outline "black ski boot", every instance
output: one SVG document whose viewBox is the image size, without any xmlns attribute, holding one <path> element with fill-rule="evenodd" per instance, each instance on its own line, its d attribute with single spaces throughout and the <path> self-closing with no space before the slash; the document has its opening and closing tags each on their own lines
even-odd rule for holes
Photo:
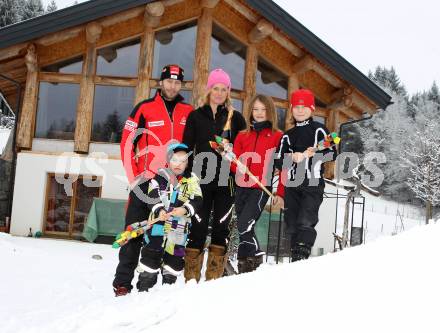
<svg viewBox="0 0 440 333">
<path fill-rule="evenodd" d="M 291 251 L 292 258 L 292 262 L 301 261 L 299 260 L 304 260 L 308 259 L 311 253 L 311 248 L 306 245 L 307 244 L 301 243 L 296 243 Z"/>
<path fill-rule="evenodd" d="M 259 256 L 247 257 L 239 259 L 238 260 L 238 268 L 239 274 L 251 272 L 257 269 L 261 264 L 263 260 L 263 256 L 261 255 Z"/>
<path fill-rule="evenodd" d="M 139 274 L 138 281 L 136 285 L 137 288 L 139 292 L 142 292 L 147 291 L 153 287 L 157 282 L 157 278 L 158 272 L 151 273 L 151 272 L 144 271 L 140 273 Z"/>
<path fill-rule="evenodd" d="M 173 284 L 176 282 L 177 278 L 178 277 L 165 267 L 163 267 L 162 270 L 162 284 Z"/>
</svg>

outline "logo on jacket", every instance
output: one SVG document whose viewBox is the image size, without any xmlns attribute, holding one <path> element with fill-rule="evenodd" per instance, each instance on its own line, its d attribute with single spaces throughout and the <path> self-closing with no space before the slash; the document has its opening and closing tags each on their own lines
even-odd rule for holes
<svg viewBox="0 0 440 333">
<path fill-rule="evenodd" d="M 151 127 L 165 126 L 164 125 L 164 121 L 162 120 L 160 121 L 158 121 L 148 122 L 148 126 Z"/>
<path fill-rule="evenodd" d="M 180 122 L 181 125 L 186 125 L 186 117 L 183 117 Z"/>
<path fill-rule="evenodd" d="M 130 131 L 132 131 L 137 128 L 137 123 L 133 121 L 129 120 L 127 120 L 125 124 L 124 128 Z"/>
</svg>

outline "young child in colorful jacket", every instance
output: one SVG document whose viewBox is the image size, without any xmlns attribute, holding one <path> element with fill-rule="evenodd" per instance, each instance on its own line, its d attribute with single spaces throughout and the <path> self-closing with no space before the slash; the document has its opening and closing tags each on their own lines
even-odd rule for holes
<svg viewBox="0 0 440 333">
<path fill-rule="evenodd" d="M 202 194 L 198 178 L 187 169 L 189 149 L 186 145 L 179 143 L 169 146 L 167 155 L 168 163 L 168 168 L 159 170 L 156 176 L 150 181 L 147 194 L 147 204 L 150 211 L 150 219 L 159 218 L 160 222 L 155 223 L 144 235 L 144 244 L 141 250 L 141 257 L 138 267 L 139 277 L 137 285 L 139 291 L 147 291 L 156 284 L 158 273 L 162 272 L 162 284 L 173 284 L 184 269 L 184 257 L 189 227 L 192 221 L 199 223 L 200 219 L 197 214 L 202 205 Z"/>
</svg>

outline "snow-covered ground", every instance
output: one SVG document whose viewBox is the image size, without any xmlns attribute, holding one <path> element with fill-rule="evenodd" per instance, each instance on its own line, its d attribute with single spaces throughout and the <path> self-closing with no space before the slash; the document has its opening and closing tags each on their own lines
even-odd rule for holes
<svg viewBox="0 0 440 333">
<path fill-rule="evenodd" d="M 440 274 L 438 269 L 440 229 L 440 223 L 415 228 L 393 237 L 383 237 L 369 244 L 297 263 L 277 265 L 263 265 L 257 272 L 208 282 L 184 284 L 181 278 L 174 286 L 156 286 L 151 292 L 139 294 L 135 292 L 126 297 L 114 298 L 111 286 L 118 253 L 109 246 L 58 240 L 23 238 L 0 234 L 1 287 L 0 292 L 0 332 L 51 332 L 209 332 L 439 332 L 438 313 L 438 301 L 440 297 Z M 102 255 L 102 260 L 91 259 L 94 254 Z"/>
</svg>

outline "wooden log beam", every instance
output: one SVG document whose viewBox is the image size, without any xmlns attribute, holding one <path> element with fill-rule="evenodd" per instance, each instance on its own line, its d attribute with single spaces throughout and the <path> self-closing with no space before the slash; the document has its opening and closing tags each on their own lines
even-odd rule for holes
<svg viewBox="0 0 440 333">
<path fill-rule="evenodd" d="M 158 26 L 163 15 L 165 10 L 165 7 L 163 3 L 164 2 L 158 1 L 147 4 L 145 7 L 144 24 L 144 25 L 150 27 L 150 28 L 154 28 Z"/>
<path fill-rule="evenodd" d="M 272 24 L 266 20 L 264 19 L 260 19 L 254 27 L 249 33 L 248 35 L 248 39 L 251 44 L 255 44 L 260 42 L 266 38 L 267 37 L 271 35 L 274 30 L 274 28 Z"/>
<path fill-rule="evenodd" d="M 207 8 L 212 9 L 215 7 L 216 7 L 219 2 L 219 0 L 201 0 L 200 2 L 200 6 L 203 8 Z"/>
<path fill-rule="evenodd" d="M 259 18 L 257 14 L 250 10 L 247 6 L 236 0 L 224 0 L 225 4 L 226 3 L 237 11 L 248 20 L 251 22 L 255 23 L 257 22 Z"/>
<path fill-rule="evenodd" d="M 22 58 L 17 58 L 13 60 L 6 62 L 0 64 L 0 73 L 7 75 L 7 72 L 12 71 L 10 70 L 18 69 L 26 67 L 25 61 L 24 57 L 20 57 Z"/>
<path fill-rule="evenodd" d="M 112 86 L 133 87 L 137 87 L 138 83 L 138 79 L 133 78 L 113 77 L 104 77 L 96 76 L 94 79 L 95 84 L 108 85 Z"/>
<path fill-rule="evenodd" d="M 84 27 L 79 26 L 81 27 L 77 27 L 65 30 L 48 35 L 41 38 L 36 41 L 36 43 L 40 45 L 47 46 L 69 39 L 73 38 L 77 36 L 83 31 Z"/>
<path fill-rule="evenodd" d="M 40 82 L 41 81 L 53 82 L 64 83 L 80 83 L 81 81 L 82 75 L 80 74 L 55 73 L 49 72 L 40 72 L 38 76 Z"/>
<path fill-rule="evenodd" d="M 196 106 L 199 102 L 200 98 L 204 95 L 206 87 L 209 71 L 212 28 L 213 20 L 213 8 L 219 1 L 201 1 L 201 5 L 203 6 L 201 14 L 198 20 L 198 24 L 196 40 L 195 59 L 195 65 L 193 71 L 193 79 L 194 83 L 193 96 L 193 102 Z"/>
<path fill-rule="evenodd" d="M 113 15 L 104 18 L 98 21 L 98 23 L 102 25 L 103 28 L 116 24 L 132 19 L 141 15 L 145 12 L 145 9 L 141 7 L 136 7 L 129 10 Z"/>
<path fill-rule="evenodd" d="M 306 72 L 313 69 L 313 60 L 311 56 L 309 55 L 307 55 L 302 58 L 294 65 L 292 69 L 295 74 L 298 75 L 304 74 Z"/>
<path fill-rule="evenodd" d="M 19 56 L 23 50 L 26 50 L 28 46 L 27 43 L 24 43 L 20 44 L 8 47 L 2 50 L 0 50 L 0 61 L 11 58 Z"/>
<path fill-rule="evenodd" d="M 77 117 L 76 121 L 74 151 L 78 153 L 88 153 L 91 134 L 93 113 L 94 83 L 94 77 L 96 70 L 96 59 L 97 55 L 96 50 L 96 44 L 102 33 L 102 26 L 95 22 L 87 24 L 86 31 L 87 49 L 83 65 L 82 73 L 82 77 L 80 85 L 80 91 L 79 100 L 77 108 Z"/>
<path fill-rule="evenodd" d="M 349 107 L 345 107 L 345 108 L 338 109 L 340 110 L 341 114 L 343 114 L 349 119 L 354 120 L 361 119 L 363 114 L 356 111 Z"/>
<path fill-rule="evenodd" d="M 244 87 L 245 93 L 246 91 L 246 96 L 244 100 L 243 107 L 244 112 L 248 112 L 246 111 L 249 110 L 249 106 L 251 99 L 255 96 L 256 92 L 256 77 L 258 58 L 258 54 L 256 46 L 252 44 L 247 47 L 245 68 Z"/>
<path fill-rule="evenodd" d="M 290 40 L 277 30 L 274 30 L 271 36 L 272 39 L 277 42 L 285 48 L 296 57 L 301 59 L 304 55 L 304 53 L 302 49 L 290 41 Z"/>
<path fill-rule="evenodd" d="M 329 114 L 329 110 L 326 108 L 320 107 L 316 107 L 314 112 L 313 112 L 312 116 L 318 116 L 323 117 L 327 119 L 328 119 Z"/>
<path fill-rule="evenodd" d="M 30 44 L 27 49 L 27 53 L 25 57 L 25 61 L 27 69 L 27 74 L 25 91 L 19 124 L 17 139 L 17 145 L 19 149 L 26 149 L 30 150 L 32 146 L 33 132 L 36 115 L 36 111 L 38 87 L 38 61 L 35 44 Z"/>
<path fill-rule="evenodd" d="M 330 131 L 335 132 L 337 132 L 339 129 L 340 121 L 339 112 L 341 112 L 337 109 L 329 109 L 328 116 L 327 127 Z"/>
<path fill-rule="evenodd" d="M 151 86 L 150 85 L 150 78 L 152 74 L 154 46 L 154 32 L 153 28 L 159 25 L 165 9 L 163 2 L 158 2 L 156 3 L 151 3 L 145 6 L 144 27 L 144 31 L 141 38 L 140 53 L 138 69 L 138 81 L 136 91 L 135 104 L 136 104 L 145 99 L 149 98 Z"/>
<path fill-rule="evenodd" d="M 340 88 L 343 86 L 343 82 L 339 78 L 324 67 L 320 64 L 310 55 L 307 55 L 302 58 L 293 66 L 293 70 L 296 74 L 300 75 L 312 70 L 318 74 L 326 81 L 334 87 L 336 88 Z"/>
<path fill-rule="evenodd" d="M 313 70 L 317 73 L 323 78 L 334 87 L 339 88 L 343 86 L 343 82 L 335 75 L 315 60 L 313 61 L 312 70 Z"/>
<path fill-rule="evenodd" d="M 294 73 L 293 73 L 289 76 L 288 81 L 288 108 L 286 112 L 287 112 L 285 120 L 285 129 L 287 130 L 293 127 L 293 120 L 292 113 L 290 109 L 290 98 L 291 94 L 300 88 L 299 79 L 298 80 L 298 75 Z"/>
<path fill-rule="evenodd" d="M 275 28 L 271 34 L 271 38 L 277 42 L 285 48 L 290 52 L 296 57 L 299 58 L 303 57 L 304 53 L 301 48 L 296 45 L 285 36 L 277 30 Z M 225 4 L 226 3 L 236 11 L 238 12 L 249 21 L 256 24 L 260 18 L 258 15 L 245 5 L 239 1 L 235 0 L 224 0 Z"/>
<path fill-rule="evenodd" d="M 353 102 L 356 107 L 360 109 L 364 112 L 366 112 L 371 115 L 372 115 L 376 113 L 378 108 L 372 103 L 358 93 L 357 92 L 353 92 L 352 96 L 351 94 L 352 100 Z"/>
</svg>

